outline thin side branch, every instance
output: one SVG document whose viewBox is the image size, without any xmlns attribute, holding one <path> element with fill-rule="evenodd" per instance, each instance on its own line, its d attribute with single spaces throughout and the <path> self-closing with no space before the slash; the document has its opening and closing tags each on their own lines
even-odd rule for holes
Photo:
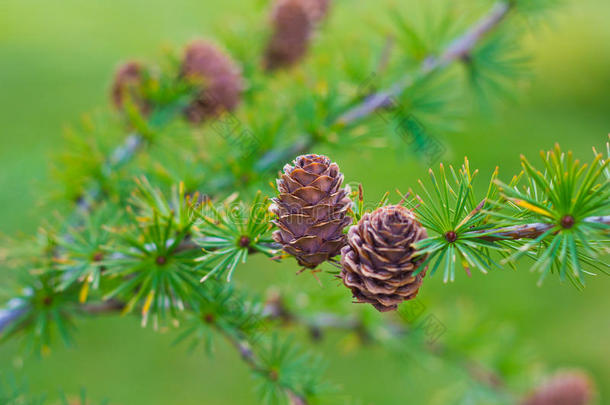
<svg viewBox="0 0 610 405">
<path fill-rule="evenodd" d="M 399 96 L 409 87 L 413 84 L 415 76 L 425 76 L 454 62 L 465 58 L 484 37 L 496 27 L 508 14 L 511 9 L 511 2 L 499 1 L 492 8 L 490 12 L 478 21 L 461 36 L 457 38 L 447 46 L 440 56 L 431 55 L 424 60 L 415 74 L 406 75 L 394 85 L 387 89 L 371 95 L 362 102 L 349 110 L 339 117 L 338 124 L 347 125 L 368 116 L 377 110 L 391 106 L 393 99 Z"/>
<path fill-rule="evenodd" d="M 495 4 L 487 15 L 481 19 L 464 34 L 455 40 L 449 45 L 438 59 L 429 61 L 428 64 L 424 64 L 424 68 L 433 69 L 447 65 L 454 61 L 468 57 L 469 54 L 480 40 L 495 28 L 507 15 L 512 7 L 510 2 L 500 1 Z"/>
<path fill-rule="evenodd" d="M 555 226 L 555 224 L 547 223 L 531 223 L 503 228 L 492 234 L 483 236 L 480 238 L 489 241 L 496 241 L 509 239 L 513 240 L 524 239 L 535 239 L 551 229 Z M 591 217 L 584 219 L 585 222 L 610 225 L 610 216 L 597 216 L 595 217 Z"/>
<path fill-rule="evenodd" d="M 79 308 L 82 312 L 92 315 L 95 315 L 109 313 L 114 313 L 122 311 L 125 307 L 125 303 L 121 301 L 115 299 L 111 299 L 106 301 L 96 302 L 82 304 Z"/>
<path fill-rule="evenodd" d="M 265 377 L 277 381 L 277 375 L 272 375 L 272 371 L 268 370 L 261 366 L 258 358 L 246 340 L 229 333 L 221 327 L 215 325 L 215 329 L 228 341 L 238 352 L 242 360 L 255 372 L 263 375 Z M 290 401 L 291 405 L 307 405 L 308 403 L 304 397 L 293 391 L 290 387 L 282 386 L 282 388 Z"/>
<path fill-rule="evenodd" d="M 533 223 L 501 228 L 497 230 L 492 234 L 489 234 L 490 231 L 480 231 L 485 235 L 480 238 L 489 241 L 531 239 L 535 239 L 554 227 L 554 224 L 546 223 Z M 0 333 L 11 323 L 19 318 L 21 314 L 25 311 L 24 307 L 19 306 L 0 310 Z M 322 318 L 308 321 L 312 330 L 316 328 L 326 326 L 337 321 L 332 317 L 328 319 Z M 585 222 L 608 225 L 610 225 L 610 216 L 596 216 L 584 219 Z M 200 250 L 200 247 L 193 241 L 188 239 L 179 245 L 178 251 Z M 103 308 L 97 312 L 94 306 L 84 310 L 89 313 L 106 312 Z M 346 325 L 340 324 L 336 324 L 335 326 L 343 325 L 343 327 L 348 329 L 354 326 L 353 321 L 346 321 Z M 108 309 L 117 311 L 119 308 L 117 303 L 110 303 Z"/>
<path fill-rule="evenodd" d="M 20 306 L 21 307 L 5 308 L 0 310 L 0 334 L 12 323 L 17 320 L 25 313 L 27 308 Z"/>
</svg>

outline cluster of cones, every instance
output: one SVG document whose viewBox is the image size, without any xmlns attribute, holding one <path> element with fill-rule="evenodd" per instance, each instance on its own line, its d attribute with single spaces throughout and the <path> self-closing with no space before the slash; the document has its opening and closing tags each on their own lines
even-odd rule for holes
<svg viewBox="0 0 610 405">
<path fill-rule="evenodd" d="M 314 269 L 325 261 L 334 261 L 334 256 L 341 254 L 341 269 L 340 276 L 344 285 L 350 289 L 356 302 L 372 304 L 379 312 L 396 310 L 400 303 L 415 298 L 422 284 L 425 272 L 421 265 L 426 256 L 415 256 L 414 243 L 427 237 L 426 231 L 417 220 L 413 212 L 401 205 L 384 206 L 364 215 L 345 232 L 352 221 L 348 214 L 352 206 L 349 187 L 342 187 L 343 177 L 338 165 L 325 156 L 310 154 L 297 157 L 292 163 L 285 166 L 277 181 L 278 194 L 270 208 L 275 217 L 274 222 L 277 228 L 273 235 L 274 240 L 304 268 Z M 539 385 L 520 401 L 520 405 L 591 405 L 595 391 L 593 381 L 583 371 L 560 371 Z"/>
<path fill-rule="evenodd" d="M 180 76 L 201 89 L 184 111 L 185 117 L 191 122 L 196 124 L 227 111 L 233 111 L 240 103 L 244 82 L 239 65 L 223 50 L 212 42 L 204 40 L 196 40 L 187 45 L 182 58 Z M 305 56 L 312 33 L 317 24 L 327 15 L 330 0 L 276 0 L 271 13 L 272 34 L 263 57 L 263 66 L 265 70 L 270 71 L 293 66 Z M 111 91 L 112 103 L 120 110 L 125 109 L 128 99 L 145 117 L 153 110 L 153 104 L 146 96 L 146 84 L 150 74 L 144 65 L 134 60 L 120 66 L 116 72 Z"/>
<path fill-rule="evenodd" d="M 348 187 L 342 187 L 343 177 L 336 163 L 324 156 L 311 154 L 297 157 L 292 164 L 286 165 L 277 183 L 279 193 L 270 209 L 276 218 L 274 222 L 277 228 L 273 235 L 275 241 L 282 245 L 285 252 L 295 257 L 301 266 L 313 269 L 341 253 L 341 280 L 351 291 L 357 302 L 372 304 L 376 309 L 383 312 L 395 310 L 401 302 L 415 298 L 423 281 L 425 270 L 419 268 L 425 257 L 415 257 L 412 244 L 427 237 L 426 232 L 410 210 L 400 205 L 385 206 L 365 215 L 345 235 L 344 230 L 353 220 L 347 215 L 352 206 Z"/>
<path fill-rule="evenodd" d="M 197 94 L 183 112 L 185 116 L 191 123 L 199 123 L 210 117 L 217 116 L 223 112 L 234 110 L 239 104 L 243 87 L 243 81 L 240 68 L 225 52 L 216 45 L 208 41 L 202 40 L 197 40 L 190 43 L 186 48 L 183 55 L 180 70 L 180 77 L 200 88 Z M 146 94 L 146 83 L 151 73 L 139 62 L 131 61 L 120 66 L 115 75 L 111 91 L 112 101 L 116 108 L 123 110 L 128 99 L 138 108 L 141 114 L 145 116 L 149 114 L 153 107 Z"/>
</svg>

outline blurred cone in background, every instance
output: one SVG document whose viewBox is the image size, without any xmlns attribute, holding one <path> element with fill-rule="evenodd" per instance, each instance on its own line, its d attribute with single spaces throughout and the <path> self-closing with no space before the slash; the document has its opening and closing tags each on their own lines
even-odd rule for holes
<svg viewBox="0 0 610 405">
<path fill-rule="evenodd" d="M 593 381 L 588 375 L 581 371 L 577 370 L 559 372 L 540 385 L 528 396 L 521 402 L 521 405 L 587 405 L 591 404 L 593 399 L 595 390 Z"/>
<path fill-rule="evenodd" d="M 120 110 L 124 110 L 127 99 L 136 106 L 142 115 L 148 115 L 151 109 L 150 104 L 145 100 L 143 92 L 143 86 L 145 78 L 145 74 L 144 69 L 140 63 L 135 61 L 130 61 L 120 65 L 115 74 L 111 92 L 112 101 L 115 107 Z"/>
<path fill-rule="evenodd" d="M 292 66 L 301 60 L 305 55 L 309 46 L 310 38 L 316 25 L 327 15 L 330 1 L 326 0 L 277 0 L 274 5 L 271 16 L 273 31 L 265 52 L 263 65 L 266 70 L 271 71 Z"/>
<path fill-rule="evenodd" d="M 182 75 L 187 79 L 201 84 L 202 88 L 198 95 L 185 110 L 186 118 L 193 123 L 199 123 L 210 117 L 216 116 L 225 111 L 231 111 L 235 109 L 241 100 L 241 94 L 243 87 L 243 81 L 240 68 L 230 57 L 215 45 L 207 41 L 197 40 L 190 43 L 187 47 L 184 54 L 181 71 Z"/>
</svg>

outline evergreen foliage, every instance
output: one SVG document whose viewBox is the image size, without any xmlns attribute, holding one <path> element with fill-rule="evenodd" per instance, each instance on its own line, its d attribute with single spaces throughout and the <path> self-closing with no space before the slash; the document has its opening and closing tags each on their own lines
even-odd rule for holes
<svg viewBox="0 0 610 405">
<path fill-rule="evenodd" d="M 271 237 L 273 215 L 269 210 L 274 175 L 297 156 L 318 148 L 352 150 L 392 142 L 401 149 L 406 138 L 412 155 L 430 162 L 439 158 L 429 134 L 445 133 L 459 124 L 465 98 L 502 99 L 527 73 L 525 58 L 515 39 L 527 30 L 527 21 L 553 5 L 547 0 L 496 2 L 483 17 L 455 19 L 455 4 L 434 11 L 430 21 L 410 21 L 400 12 L 395 13 L 394 26 L 389 28 L 397 44 L 389 47 L 381 40 L 364 58 L 356 45 L 342 53 L 324 47 L 324 21 L 314 21 L 319 37 L 307 34 L 309 52 L 287 62 L 262 65 L 265 36 L 252 26 L 253 37 L 262 42 L 249 48 L 250 32 L 230 33 L 225 44 L 239 64 L 245 85 L 239 108 L 192 121 L 185 112 L 195 100 L 201 104 L 211 81 L 185 79 L 180 53 L 167 55 L 160 67 L 144 64 L 130 87 L 118 87 L 115 111 L 87 115 L 80 127 L 70 130 L 67 150 L 57 159 L 57 197 L 75 205 L 62 218 L 42 227 L 37 239 L 10 242 L 4 264 L 20 273 L 0 315 L 1 340 L 22 338 L 25 351 L 47 354 L 58 337 L 69 345 L 78 318 L 103 312 L 140 313 L 143 327 L 151 322 L 155 329 L 179 328 L 177 343 L 187 342 L 192 349 L 202 345 L 209 353 L 217 337 L 236 349 L 255 377 L 262 402 L 301 405 L 336 400 L 337 393 L 325 380 L 320 363 L 307 351 L 295 346 L 282 330 L 289 323 L 303 324 L 314 338 L 328 328 L 343 329 L 355 344 L 377 344 L 396 354 L 416 357 L 421 362 L 444 361 L 470 381 L 465 387 L 447 387 L 438 392 L 456 403 L 512 404 L 517 396 L 531 387 L 510 383 L 511 377 L 528 375 L 527 365 L 517 364 L 522 354 L 490 348 L 491 358 L 480 365 L 465 328 L 454 328 L 458 348 L 440 346 L 416 327 L 411 313 L 416 302 L 402 303 L 396 314 L 383 317 L 350 302 L 348 290 L 341 287 L 316 298 L 322 313 L 305 311 L 288 293 L 269 300 L 246 293 L 231 277 L 255 253 L 280 261 L 288 256 Z M 610 157 L 596 152 L 586 165 L 558 147 L 542 154 L 539 167 L 521 158 L 523 171 L 504 183 L 496 169 L 483 194 L 475 184 L 478 174 L 465 158 L 462 168 L 441 165 L 401 200 L 429 235 L 412 246 L 421 258 L 415 276 L 427 268 L 427 279 L 441 271 L 444 282 L 455 280 L 457 268 L 485 272 L 512 265 L 521 258 L 535 259 L 531 270 L 539 271 L 542 279 L 552 272 L 582 288 L 587 274 L 608 273 L 607 255 L 610 224 Z M 348 212 L 356 225 L 368 211 L 362 188 L 351 191 L 353 203 Z M 316 269 L 314 276 L 333 278 L 340 263 L 338 255 Z M 9 386 L 0 393 L 10 403 L 41 403 L 20 399 L 19 387 Z M 305 66 L 292 66 L 303 56 Z M 390 203 L 387 194 L 377 207 Z M 510 380 L 500 388 L 497 380 Z"/>
</svg>

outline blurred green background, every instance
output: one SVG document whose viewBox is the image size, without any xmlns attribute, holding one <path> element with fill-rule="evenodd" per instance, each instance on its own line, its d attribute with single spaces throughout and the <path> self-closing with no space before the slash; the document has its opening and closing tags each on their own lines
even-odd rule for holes
<svg viewBox="0 0 610 405">
<path fill-rule="evenodd" d="M 106 104 L 110 76 L 119 61 L 134 57 L 155 60 L 162 45 L 178 46 L 195 37 L 213 33 L 239 16 L 261 7 L 244 0 L 207 1 L 115 0 L 0 0 L 0 231 L 5 234 L 32 233 L 44 218 L 52 214 L 38 205 L 39 190 L 49 179 L 49 156 L 61 148 L 62 126 L 76 122 L 82 113 Z M 486 177 L 497 164 L 506 180 L 518 170 L 519 153 L 535 159 L 538 151 L 557 142 L 586 160 L 591 158 L 591 147 L 604 148 L 610 128 L 610 2 L 599 0 L 569 1 L 526 40 L 533 55 L 533 79 L 516 100 L 503 105 L 492 116 L 469 119 L 459 134 L 450 135 L 448 161 L 459 164 L 466 153 Z M 174 333 L 159 334 L 140 328 L 134 317 L 86 320 L 80 324 L 76 348 L 66 349 L 58 345 L 49 357 L 41 359 L 20 358 L 15 342 L 0 347 L 0 371 L 19 369 L 35 392 L 77 391 L 84 385 L 93 399 L 107 398 L 118 404 L 254 404 L 253 383 L 235 354 L 220 343 L 213 359 L 200 352 L 188 353 L 184 347 L 170 347 Z M 537 276 L 524 269 L 497 271 L 485 276 L 461 277 L 452 285 L 443 285 L 439 276 L 428 281 L 420 297 L 433 311 L 435 303 L 447 305 L 465 298 L 492 317 L 512 324 L 523 343 L 531 343 L 550 366 L 583 366 L 593 374 L 601 391 L 601 403 L 610 403 L 610 294 L 610 278 L 589 279 L 584 293 L 549 277 L 542 287 L 536 287 Z M 378 348 L 345 353 L 335 350 L 340 336 L 332 336 L 317 348 L 329 363 L 328 377 L 364 404 L 428 404 L 430 388 L 450 378 L 423 368 L 417 381 L 405 379 Z M 427 169 L 414 159 L 394 159 L 391 151 L 341 152 L 336 158 L 347 178 L 362 181 L 371 199 L 397 187 L 407 190 Z M 292 264 L 274 265 L 258 258 L 237 272 L 237 282 L 262 293 L 267 285 L 295 283 Z M 331 30 L 355 30 L 374 13 L 384 13 L 380 3 L 339 1 L 333 10 Z M 311 278 L 300 277 L 295 281 L 312 291 L 322 291 Z M 395 2 L 402 8 L 411 7 L 414 2 Z"/>
</svg>

